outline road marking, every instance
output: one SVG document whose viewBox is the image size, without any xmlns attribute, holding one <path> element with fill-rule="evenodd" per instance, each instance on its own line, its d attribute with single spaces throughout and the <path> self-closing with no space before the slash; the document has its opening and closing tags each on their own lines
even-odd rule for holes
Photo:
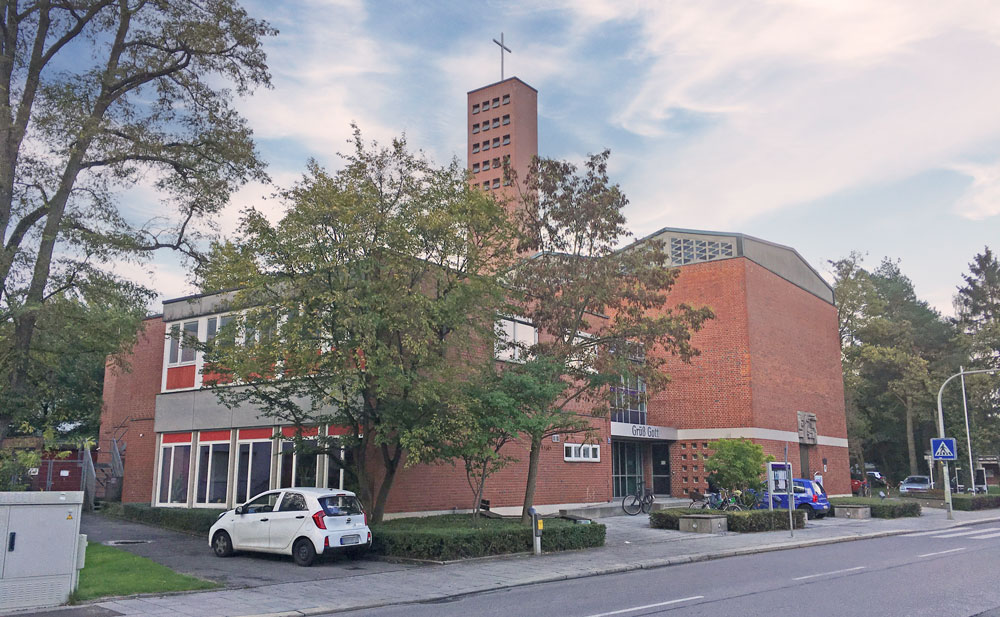
<svg viewBox="0 0 1000 617">
<path fill-rule="evenodd" d="M 975 540 L 984 539 L 988 539 L 1000 537 L 1000 532 L 996 532 L 994 533 L 989 533 L 984 535 L 972 536 L 968 539 L 977 539 Z"/>
<path fill-rule="evenodd" d="M 947 533 L 931 536 L 935 538 L 950 538 L 976 534 L 980 534 L 995 531 L 1000 531 L 1000 528 L 992 528 L 978 529 Z"/>
<path fill-rule="evenodd" d="M 940 529 L 936 530 L 905 534 L 905 537 L 911 537 L 934 536 L 938 534 L 947 534 L 954 533 L 954 529 Z M 960 533 L 983 533 L 993 531 L 1000 531 L 1000 527 L 990 527 L 988 528 L 981 528 L 971 531 L 963 531 Z"/>
<path fill-rule="evenodd" d="M 791 579 L 796 581 L 803 580 L 823 576 L 831 575 L 860 570 L 866 568 L 863 566 L 860 566 L 851 568 L 828 572 L 821 573 L 798 577 Z"/>
<path fill-rule="evenodd" d="M 939 555 L 965 550 L 965 547 L 961 547 L 957 548 L 947 550 L 919 555 L 918 557 L 921 558 Z"/>
<path fill-rule="evenodd" d="M 699 596 L 695 596 L 652 604 L 596 614 L 586 616 L 589 617 L 606 617 L 653 608 L 660 607 L 683 602 L 705 598 L 699 594 Z"/>
</svg>

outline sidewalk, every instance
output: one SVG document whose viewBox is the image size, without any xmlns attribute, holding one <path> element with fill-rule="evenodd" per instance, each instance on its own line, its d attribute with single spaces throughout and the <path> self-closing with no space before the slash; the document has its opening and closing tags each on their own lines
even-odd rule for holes
<svg viewBox="0 0 1000 617">
<path fill-rule="evenodd" d="M 163 596 L 126 598 L 98 603 L 90 609 L 104 608 L 125 615 L 195 615 L 200 616 L 305 615 L 418 601 L 439 600 L 448 597 L 524 585 L 673 565 L 746 554 L 886 536 L 918 531 L 942 529 L 977 522 L 1000 521 L 997 511 L 955 512 L 955 521 L 947 521 L 945 511 L 927 508 L 921 518 L 886 520 L 823 519 L 809 522 L 808 528 L 795 531 L 793 539 L 787 531 L 747 534 L 706 535 L 650 529 L 646 516 L 597 519 L 609 527 L 605 548 L 548 554 L 539 557 L 519 556 L 367 574 L 348 578 L 271 584 L 254 587 Z"/>
</svg>

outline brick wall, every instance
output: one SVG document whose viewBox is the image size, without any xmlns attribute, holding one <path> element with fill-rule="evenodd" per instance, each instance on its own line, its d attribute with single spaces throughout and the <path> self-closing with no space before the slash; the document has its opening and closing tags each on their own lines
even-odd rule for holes
<svg viewBox="0 0 1000 617">
<path fill-rule="evenodd" d="M 160 392 L 165 331 L 164 323 L 159 316 L 144 320 L 136 344 L 124 360 L 126 369 L 122 369 L 111 360 L 106 364 L 99 444 L 98 462 L 110 463 L 111 438 L 117 434 L 126 445 L 125 464 L 122 498 L 124 502 L 150 502 L 154 478 L 155 442 L 153 427 L 156 394 Z"/>
</svg>

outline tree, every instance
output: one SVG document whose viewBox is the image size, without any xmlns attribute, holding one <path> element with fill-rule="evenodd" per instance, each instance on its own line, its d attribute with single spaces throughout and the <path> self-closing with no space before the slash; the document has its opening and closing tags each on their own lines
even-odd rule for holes
<svg viewBox="0 0 1000 617">
<path fill-rule="evenodd" d="M 232 108 L 233 91 L 239 96 L 270 83 L 260 39 L 275 33 L 266 23 L 249 17 L 235 0 L 49 0 L 29 1 L 6 0 L 0 20 L 0 175 L 0 316 L 10 331 L 9 353 L 0 367 L 7 385 L 0 394 L 0 438 L 4 435 L 20 408 L 32 404 L 33 345 L 50 300 L 69 289 L 101 284 L 109 275 L 102 267 L 114 260 L 131 259 L 167 247 L 197 257 L 195 224 L 225 205 L 232 191 L 250 178 L 265 179 L 247 124 Z M 114 202 L 114 188 L 132 186 L 143 178 L 150 178 L 166 206 L 177 213 L 140 225 L 132 224 Z"/>
<path fill-rule="evenodd" d="M 230 245 L 216 245 L 225 258 L 201 271 L 204 279 L 227 287 L 240 286 L 233 306 L 241 310 L 209 349 L 207 359 L 218 383 L 238 382 L 238 387 L 218 387 L 217 394 L 226 405 L 255 404 L 268 417 L 295 425 L 335 425 L 349 432 L 342 441 L 353 453 L 354 466 L 345 466 L 334 437 L 318 437 L 320 447 L 359 481 L 362 499 L 371 510 L 373 523 L 381 520 L 396 473 L 402 465 L 439 461 L 451 439 L 451 433 L 469 403 L 465 385 L 475 377 L 468 360 L 481 359 L 483 347 L 491 347 L 494 319 L 506 302 L 500 277 L 512 259 L 513 232 L 503 209 L 489 196 L 468 186 L 465 169 L 454 162 L 447 168 L 436 168 L 421 156 L 409 152 L 402 138 L 385 147 L 365 143 L 355 126 L 352 152 L 344 157 L 344 168 L 332 175 L 311 162 L 306 177 L 285 194 L 290 209 L 276 226 L 255 210 L 245 212 L 242 235 Z"/>
<path fill-rule="evenodd" d="M 746 439 L 720 439 L 710 445 L 712 453 L 705 462 L 705 470 L 711 475 L 713 484 L 729 491 L 742 490 L 760 487 L 767 462 L 775 460 L 772 456 L 764 454 L 763 447 Z"/>
<path fill-rule="evenodd" d="M 524 435 L 530 447 L 522 521 L 528 522 L 533 501 L 542 441 L 552 435 L 591 432 L 591 418 L 607 415 L 612 400 L 630 396 L 631 385 L 644 384 L 651 392 L 663 387 L 670 378 L 664 370 L 667 356 L 676 355 L 686 362 L 698 353 L 691 343 L 691 334 L 713 315 L 710 309 L 668 305 L 668 294 L 679 272 L 669 266 L 669 258 L 661 241 L 649 240 L 618 249 L 629 236 L 622 211 L 627 201 L 617 185 L 611 184 L 607 175 L 608 150 L 588 158 L 581 171 L 571 163 L 536 158 L 531 165 L 516 203 L 523 235 L 521 250 L 536 252 L 533 257 L 520 261 L 509 279 L 518 315 L 537 327 L 538 342 L 519 352 L 540 359 L 537 367 L 530 363 L 524 370 L 542 372 L 555 366 L 551 379 L 564 382 L 564 390 L 545 405 L 531 408 Z"/>
</svg>

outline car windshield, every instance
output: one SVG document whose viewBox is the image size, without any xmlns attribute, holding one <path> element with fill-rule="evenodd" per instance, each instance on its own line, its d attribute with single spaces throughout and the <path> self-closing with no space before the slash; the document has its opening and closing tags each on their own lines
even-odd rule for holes
<svg viewBox="0 0 1000 617">
<path fill-rule="evenodd" d="M 327 516 L 335 516 L 358 515 L 363 513 L 361 506 L 356 497 L 345 495 L 327 496 L 319 498 L 319 502 Z"/>
<path fill-rule="evenodd" d="M 929 478 L 921 476 L 910 476 L 905 479 L 903 483 L 916 484 L 929 484 Z"/>
<path fill-rule="evenodd" d="M 825 493 L 824 492 L 821 487 L 817 482 L 813 481 L 812 484 L 813 493 L 821 495 Z"/>
</svg>

